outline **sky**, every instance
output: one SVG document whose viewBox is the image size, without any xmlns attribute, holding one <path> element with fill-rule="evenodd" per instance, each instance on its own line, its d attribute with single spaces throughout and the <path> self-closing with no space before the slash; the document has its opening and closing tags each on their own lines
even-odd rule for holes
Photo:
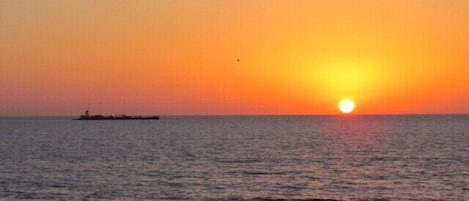
<svg viewBox="0 0 469 201">
<path fill-rule="evenodd" d="M 88 108 L 92 114 L 193 115 L 288 114 L 339 114 L 337 103 L 347 97 L 355 102 L 356 108 L 353 114 L 418 114 L 469 113 L 469 1 L 465 0 L 303 0 L 236 0 L 230 1 L 208 0 L 145 0 L 131 1 L 109 0 L 0 0 L 0 116 L 80 115 Z"/>
</svg>

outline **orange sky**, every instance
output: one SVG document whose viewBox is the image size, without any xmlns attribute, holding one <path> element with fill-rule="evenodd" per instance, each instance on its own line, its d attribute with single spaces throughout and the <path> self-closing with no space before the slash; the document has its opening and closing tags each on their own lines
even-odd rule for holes
<svg viewBox="0 0 469 201">
<path fill-rule="evenodd" d="M 225 1 L 213 0 L 201 1 L 141 0 L 137 1 L 93 0 L 68 1 L 2 0 L 0 6 L 0 115 L 78 115 L 88 108 L 94 113 L 113 114 L 123 113 L 130 114 L 338 114 L 337 104 L 340 99 L 349 98 L 356 101 L 355 114 L 433 113 L 469 113 L 469 39 L 469 0 L 360 0 L 276 1 L 258 0 Z"/>
</svg>

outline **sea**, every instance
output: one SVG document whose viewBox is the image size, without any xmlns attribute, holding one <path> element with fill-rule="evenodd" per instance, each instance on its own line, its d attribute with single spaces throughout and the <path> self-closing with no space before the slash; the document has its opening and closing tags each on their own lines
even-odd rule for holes
<svg viewBox="0 0 469 201">
<path fill-rule="evenodd" d="M 0 200 L 143 200 L 250 201 L 308 201 L 358 200 L 362 201 L 415 200 L 469 201 L 469 115 L 332 115 L 328 116 L 162 116 L 160 120 L 140 120 L 86 121 L 72 120 L 73 117 L 0 117 Z"/>
</svg>

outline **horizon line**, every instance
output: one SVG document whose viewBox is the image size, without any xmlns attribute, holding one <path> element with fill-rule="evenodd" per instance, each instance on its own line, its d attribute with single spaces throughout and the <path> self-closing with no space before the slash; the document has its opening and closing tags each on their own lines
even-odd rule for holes
<svg viewBox="0 0 469 201">
<path fill-rule="evenodd" d="M 338 113 L 336 114 L 162 114 L 156 116 L 165 117 L 228 117 L 245 116 L 249 117 L 276 116 L 436 116 L 441 115 L 439 116 L 456 115 L 469 115 L 469 113 L 379 113 L 357 114 L 344 114 Z M 16 118 L 47 117 L 75 117 L 78 115 L 0 115 L 0 118 Z M 148 115 L 136 115 L 139 116 L 150 116 Z"/>
</svg>

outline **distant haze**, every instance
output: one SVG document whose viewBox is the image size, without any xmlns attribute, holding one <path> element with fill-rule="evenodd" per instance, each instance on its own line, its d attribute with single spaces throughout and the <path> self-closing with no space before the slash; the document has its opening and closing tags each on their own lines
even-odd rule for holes
<svg viewBox="0 0 469 201">
<path fill-rule="evenodd" d="M 78 115 L 88 108 L 92 114 L 283 114 L 338 114 L 337 103 L 345 97 L 356 102 L 355 114 L 429 113 L 469 113 L 469 0 L 405 0 L 383 1 L 370 0 L 344 1 L 335 0 L 301 1 L 279 1 L 247 0 L 233 1 L 201 0 L 187 1 L 151 0 L 129 1 L 87 0 L 73 1 L 1 0 L 0 8 L 0 116 L 21 115 Z"/>
</svg>

